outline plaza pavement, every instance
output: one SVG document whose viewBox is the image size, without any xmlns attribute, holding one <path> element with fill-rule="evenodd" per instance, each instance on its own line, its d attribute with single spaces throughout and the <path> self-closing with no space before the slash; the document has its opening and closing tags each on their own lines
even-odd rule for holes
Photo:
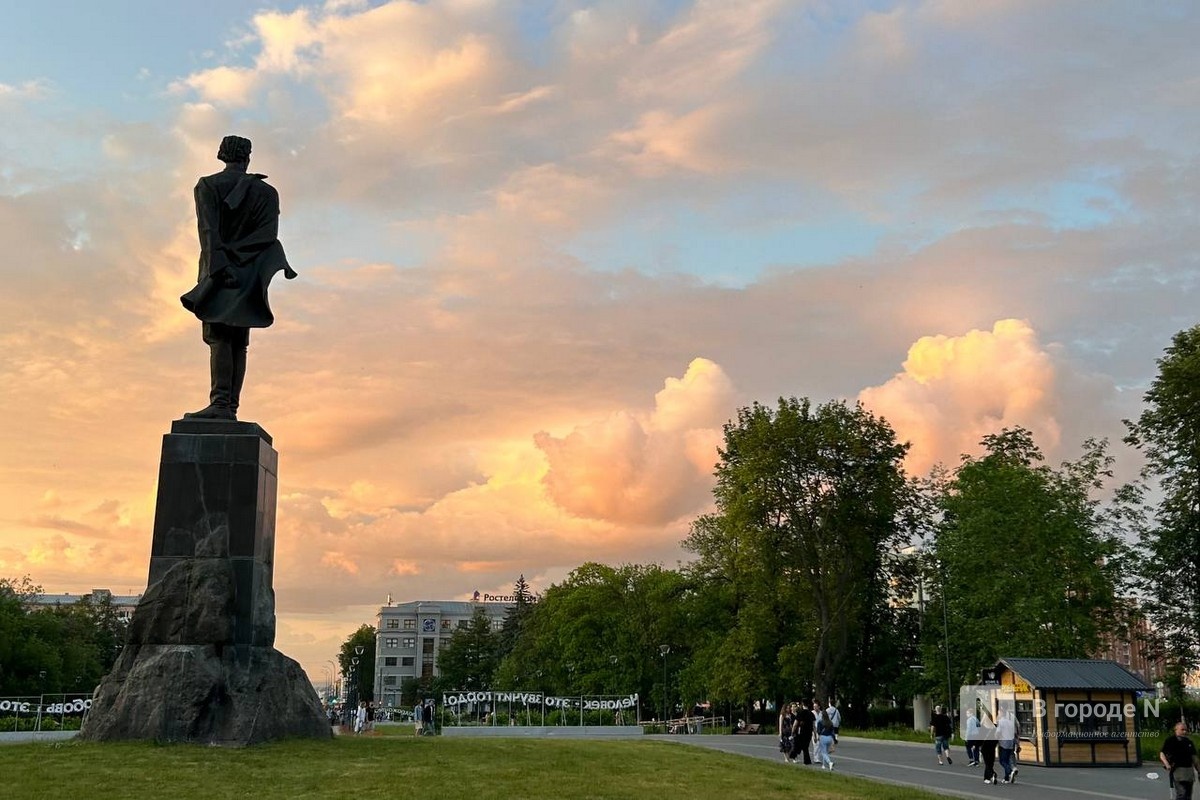
<svg viewBox="0 0 1200 800">
<path fill-rule="evenodd" d="M 1140 767 L 1040 767 L 1027 764 L 1021 765 L 1017 783 L 1010 785 L 984 785 L 982 767 L 968 767 L 964 749 L 956 747 L 952 753 L 954 765 L 938 766 L 932 745 L 865 739 L 842 736 L 834 757 L 836 772 L 903 786 L 916 787 L 950 797 L 976 798 L 983 797 L 1026 798 L 1033 800 L 1084 800 L 1088 798 L 1106 798 L 1110 800 L 1163 800 L 1169 793 L 1165 772 L 1159 764 L 1146 762 Z M 726 752 L 783 763 L 776 736 L 767 735 L 656 735 L 651 738 L 687 745 L 706 747 Z M 786 767 L 797 770 L 819 770 L 818 766 L 806 766 L 800 763 Z M 1147 778 L 1148 773 L 1158 774 L 1158 779 Z"/>
</svg>

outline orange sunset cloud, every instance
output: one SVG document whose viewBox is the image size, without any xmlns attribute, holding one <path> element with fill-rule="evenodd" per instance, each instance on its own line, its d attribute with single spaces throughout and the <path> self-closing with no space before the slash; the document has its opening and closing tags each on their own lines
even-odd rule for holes
<svg viewBox="0 0 1200 800">
<path fill-rule="evenodd" d="M 997 321 L 990 331 L 974 329 L 958 337 L 939 335 L 922 337 L 911 346 L 901 372 L 881 386 L 866 388 L 858 396 L 865 406 L 888 420 L 901 440 L 913 443 L 905 465 L 911 473 L 922 474 L 936 463 L 954 464 L 961 454 L 976 452 L 981 437 L 1017 425 L 1029 428 L 1044 447 L 1056 448 L 1061 440 L 1054 362 L 1038 341 L 1037 334 L 1026 321 L 1009 319 Z"/>
</svg>

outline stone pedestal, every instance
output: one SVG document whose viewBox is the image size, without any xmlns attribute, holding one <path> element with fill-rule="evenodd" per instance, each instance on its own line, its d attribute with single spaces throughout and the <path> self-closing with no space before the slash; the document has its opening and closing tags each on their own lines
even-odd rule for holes
<svg viewBox="0 0 1200 800">
<path fill-rule="evenodd" d="M 174 422 L 163 443 L 148 584 L 154 586 L 173 568 L 197 558 L 223 558 L 232 570 L 232 642 L 243 652 L 247 646 L 273 646 L 275 633 L 273 582 L 273 563 L 278 454 L 273 450 L 271 437 L 255 423 L 181 420 Z"/>
<path fill-rule="evenodd" d="M 275 622 L 272 579 L 278 457 L 269 435 L 254 423 L 178 420 L 164 438 L 147 590 L 131 620 L 129 641 L 113 670 L 98 687 L 80 737 L 97 740 L 140 739 L 240 745 L 294 736 L 328 738 L 332 734 L 314 690 L 297 663 L 274 650 Z"/>
</svg>

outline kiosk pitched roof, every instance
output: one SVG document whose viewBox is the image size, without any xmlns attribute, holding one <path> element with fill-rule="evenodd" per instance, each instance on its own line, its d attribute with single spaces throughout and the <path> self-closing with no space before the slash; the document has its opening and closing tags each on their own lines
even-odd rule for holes
<svg viewBox="0 0 1200 800">
<path fill-rule="evenodd" d="M 1000 663 L 1026 680 L 1030 685 L 1040 689 L 1122 689 L 1143 691 L 1152 688 L 1143 679 L 1111 660 L 1014 658 L 1001 658 Z"/>
</svg>

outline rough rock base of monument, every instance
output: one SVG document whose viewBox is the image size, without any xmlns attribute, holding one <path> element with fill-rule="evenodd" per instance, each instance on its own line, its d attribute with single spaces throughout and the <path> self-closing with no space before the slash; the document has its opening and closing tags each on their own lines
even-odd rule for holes
<svg viewBox="0 0 1200 800">
<path fill-rule="evenodd" d="M 331 738 L 331 729 L 305 673 L 296 662 L 272 648 L 251 647 L 241 660 L 236 648 L 211 645 L 144 645 L 127 647 L 112 672 L 96 692 L 80 739 L 97 741 L 118 740 L 146 740 L 228 746 L 242 746 L 289 738 Z"/>
</svg>

